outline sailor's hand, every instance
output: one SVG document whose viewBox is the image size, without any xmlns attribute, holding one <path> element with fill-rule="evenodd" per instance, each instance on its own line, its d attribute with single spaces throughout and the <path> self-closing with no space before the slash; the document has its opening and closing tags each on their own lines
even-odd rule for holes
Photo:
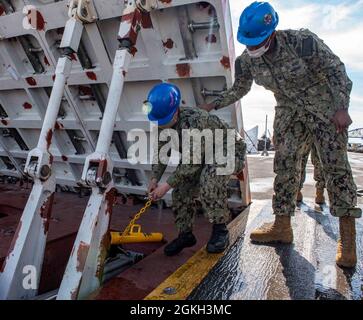
<svg viewBox="0 0 363 320">
<path fill-rule="evenodd" d="M 334 124 L 338 133 L 341 133 L 346 129 L 352 124 L 352 120 L 348 112 L 348 110 L 344 109 L 342 109 L 337 111 L 331 120 Z"/>
<path fill-rule="evenodd" d="M 200 105 L 199 108 L 206 110 L 208 112 L 213 111 L 211 110 L 215 109 L 215 105 L 213 103 L 209 103 L 209 104 Z"/>
<path fill-rule="evenodd" d="M 148 194 L 149 194 L 155 190 L 158 186 L 158 182 L 157 179 L 154 178 L 150 180 L 148 188 Z"/>
<path fill-rule="evenodd" d="M 157 188 L 152 191 L 149 195 L 150 199 L 154 201 L 160 200 L 171 188 L 171 186 L 167 183 L 161 183 L 163 184 L 159 184 Z"/>
</svg>

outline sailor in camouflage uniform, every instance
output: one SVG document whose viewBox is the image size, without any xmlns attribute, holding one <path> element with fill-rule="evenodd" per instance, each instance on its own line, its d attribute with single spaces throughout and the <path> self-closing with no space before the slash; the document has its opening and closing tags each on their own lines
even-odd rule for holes
<svg viewBox="0 0 363 320">
<path fill-rule="evenodd" d="M 301 164 L 302 162 L 300 177 L 300 182 L 299 191 L 297 197 L 297 202 L 302 202 L 303 200 L 302 190 L 306 177 L 306 168 L 309 156 L 311 153 L 311 161 L 313 165 L 314 169 L 314 179 L 316 182 L 315 186 L 316 192 L 315 203 L 321 205 L 325 203 L 324 191 L 326 183 L 324 178 L 323 171 L 317 151 L 315 146 L 312 143 L 311 150 L 302 155 Z"/>
<path fill-rule="evenodd" d="M 276 221 L 252 232 L 251 240 L 261 242 L 280 242 L 291 243 L 293 239 L 290 217 L 294 214 L 297 193 L 299 188 L 302 156 L 308 152 L 313 143 L 316 147 L 318 156 L 321 161 L 330 201 L 331 214 L 340 218 L 340 235 L 336 259 L 337 264 L 344 267 L 353 267 L 356 263 L 356 247 L 355 218 L 361 217 L 361 211 L 357 206 L 357 195 L 347 154 L 348 127 L 351 123 L 348 111 L 352 82 L 348 77 L 343 63 L 318 36 L 306 29 L 298 30 L 276 30 L 278 15 L 268 2 L 254 2 L 242 12 L 237 39 L 248 47 L 235 61 L 235 81 L 232 87 L 213 103 L 201 107 L 207 110 L 219 109 L 234 103 L 248 93 L 253 81 L 274 93 L 277 104 L 275 108 L 274 135 L 276 153 L 274 163 L 274 170 L 276 177 L 274 183 L 273 209 Z"/>
<path fill-rule="evenodd" d="M 175 223 L 179 232 L 179 236 L 165 247 L 164 252 L 169 256 L 179 253 L 183 248 L 192 246 L 197 242 L 192 232 L 194 219 L 198 207 L 195 201 L 198 199 L 205 214 L 213 226 L 212 234 L 207 246 L 207 252 L 212 253 L 224 252 L 230 242 L 226 225 L 229 220 L 227 186 L 232 173 L 241 174 L 244 167 L 246 148 L 245 142 L 237 132 L 216 116 L 200 109 L 187 107 L 179 107 L 180 101 L 180 91 L 175 85 L 164 83 L 154 87 L 149 94 L 147 104 L 149 104 L 149 120 L 157 122 L 160 129 L 172 128 L 177 134 L 177 146 L 170 144 L 172 148 L 181 153 L 186 152 L 191 160 L 190 164 L 186 163 L 179 164 L 176 169 L 168 178 L 165 183 L 158 184 L 167 166 L 170 153 L 169 151 L 162 160 L 164 150 L 169 141 L 158 142 L 157 153 L 154 154 L 158 156 L 153 162 L 151 179 L 149 189 L 151 199 L 156 200 L 161 199 L 172 187 L 172 207 L 176 216 Z M 200 149 L 193 145 L 194 138 L 188 147 L 182 138 L 185 130 L 197 129 L 199 133 L 206 129 L 210 129 L 212 134 L 216 136 L 216 130 L 220 130 L 221 143 L 224 154 L 229 150 L 236 150 L 231 153 L 232 160 L 231 172 L 224 174 L 217 170 L 225 168 L 225 163 L 221 163 L 213 155 L 206 152 L 205 139 L 201 139 Z M 214 149 L 218 148 L 216 137 L 213 137 Z M 226 138 L 229 131 L 231 138 Z"/>
</svg>

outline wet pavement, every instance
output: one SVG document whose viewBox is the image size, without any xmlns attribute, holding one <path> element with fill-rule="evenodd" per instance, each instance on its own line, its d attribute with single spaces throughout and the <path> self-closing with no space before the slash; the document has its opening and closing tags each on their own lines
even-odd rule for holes
<svg viewBox="0 0 363 320">
<path fill-rule="evenodd" d="M 271 205 L 273 174 L 272 170 L 273 154 L 268 157 L 250 156 L 249 161 L 253 202 L 248 219 L 246 231 L 198 287 L 194 291 L 188 299 L 235 299 L 240 300 L 263 299 L 301 299 L 340 300 L 351 299 L 358 300 L 362 299 L 363 267 L 363 218 L 357 219 L 357 234 L 358 266 L 352 270 L 343 270 L 335 265 L 336 245 L 339 233 L 337 218 L 331 216 L 327 205 L 319 206 L 314 203 L 314 196 L 315 190 L 312 176 L 313 168 L 310 161 L 307 168 L 307 179 L 303 189 L 304 201 L 296 211 L 293 219 L 294 239 L 294 245 L 262 245 L 252 244 L 249 239 L 249 232 L 265 222 L 269 222 L 273 220 Z M 350 154 L 350 158 L 354 176 L 359 190 L 363 190 L 363 154 Z M 359 197 L 359 206 L 363 209 L 363 198 Z"/>
</svg>

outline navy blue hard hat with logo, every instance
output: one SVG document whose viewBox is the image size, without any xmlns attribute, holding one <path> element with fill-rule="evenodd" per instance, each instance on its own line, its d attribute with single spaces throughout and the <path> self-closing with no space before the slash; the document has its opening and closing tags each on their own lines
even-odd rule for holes
<svg viewBox="0 0 363 320">
<path fill-rule="evenodd" d="M 148 95 L 147 101 L 144 103 L 148 104 L 148 108 L 147 112 L 149 120 L 156 122 L 160 125 L 165 125 L 169 123 L 172 119 L 178 109 L 180 105 L 181 98 L 181 94 L 179 89 L 176 85 L 168 83 L 162 83 L 153 87 Z"/>
<path fill-rule="evenodd" d="M 254 2 L 246 8 L 242 13 L 240 17 L 237 39 L 239 42 L 247 46 L 256 46 L 260 44 L 268 38 L 275 30 L 277 26 L 279 21 L 279 17 L 277 13 L 273 8 L 268 2 Z"/>
</svg>

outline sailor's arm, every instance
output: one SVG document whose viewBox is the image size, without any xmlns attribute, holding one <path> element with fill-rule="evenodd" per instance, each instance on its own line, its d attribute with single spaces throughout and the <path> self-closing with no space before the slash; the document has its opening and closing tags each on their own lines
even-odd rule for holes
<svg viewBox="0 0 363 320">
<path fill-rule="evenodd" d="M 350 95 L 352 88 L 352 83 L 347 74 L 344 64 L 318 36 L 311 32 L 302 42 L 302 54 L 312 69 L 316 71 L 316 74 L 320 81 L 326 81 L 330 88 L 333 99 L 333 106 L 335 110 L 349 109 Z"/>
<path fill-rule="evenodd" d="M 159 158 L 161 148 L 168 142 L 158 141 L 157 141 L 154 147 L 153 160 L 151 167 L 151 176 L 150 181 L 154 181 L 157 184 L 160 180 L 165 171 L 167 166 L 163 160 L 162 162 Z"/>
<path fill-rule="evenodd" d="M 250 91 L 252 85 L 253 79 L 252 75 L 247 65 L 243 61 L 243 57 L 241 56 L 236 59 L 235 64 L 235 80 L 233 86 L 229 89 L 225 91 L 215 100 L 213 102 L 202 107 L 208 111 L 215 109 L 217 110 L 230 105 L 241 99 L 244 96 Z"/>
</svg>

